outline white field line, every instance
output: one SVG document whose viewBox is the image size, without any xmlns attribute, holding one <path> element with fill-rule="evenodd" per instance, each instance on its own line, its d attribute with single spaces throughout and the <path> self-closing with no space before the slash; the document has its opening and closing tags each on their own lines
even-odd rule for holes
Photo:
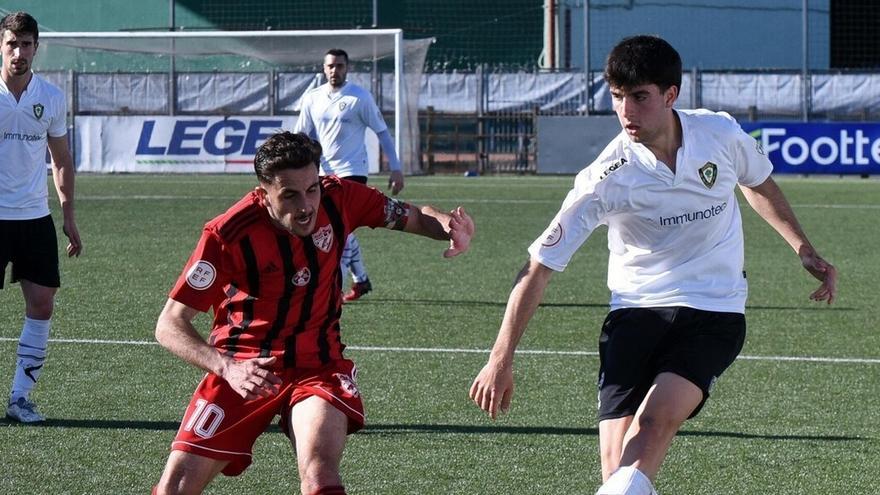
<svg viewBox="0 0 880 495">
<path fill-rule="evenodd" d="M 880 358 L 842 358 L 795 356 L 763 356 L 741 355 L 736 359 L 755 361 L 805 362 L 854 364 L 880 364 Z M 401 347 L 371 346 L 347 346 L 346 349 L 350 350 L 372 352 L 434 353 L 475 354 L 489 354 L 489 349 L 445 348 Z M 121 345 L 142 346 L 151 346 L 158 345 L 156 341 L 127 340 L 79 339 L 50 339 L 50 343 L 69 344 Z M 598 352 L 590 351 L 570 351 L 527 349 L 520 349 L 515 352 L 522 355 L 580 356 L 598 357 Z M 0 341 L 9 342 L 17 342 L 19 338 L 0 337 Z"/>
<path fill-rule="evenodd" d="M 108 201 L 129 200 L 152 201 L 175 200 L 219 200 L 224 199 L 232 201 L 236 200 L 237 196 L 217 196 L 167 195 L 98 195 L 94 196 L 78 196 L 79 201 Z M 563 198 L 542 200 L 516 199 L 487 199 L 437 198 L 406 198 L 405 201 L 420 204 L 442 202 L 446 203 L 469 204 L 561 204 Z M 791 204 L 795 208 L 857 209 L 880 209 L 880 204 Z"/>
</svg>

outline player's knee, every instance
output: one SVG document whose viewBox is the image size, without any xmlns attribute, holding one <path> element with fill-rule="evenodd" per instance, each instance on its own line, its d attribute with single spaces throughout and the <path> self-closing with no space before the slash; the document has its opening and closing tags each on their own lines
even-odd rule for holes
<svg viewBox="0 0 880 495">
<path fill-rule="evenodd" d="M 158 484 L 154 489 L 154 494 L 159 495 L 193 495 L 202 493 L 206 485 L 205 481 L 187 475 L 187 471 L 176 467 L 171 467 L 164 472 Z"/>
<path fill-rule="evenodd" d="M 643 413 L 636 418 L 638 429 L 640 434 L 647 434 L 653 437 L 665 437 L 676 434 L 682 422 L 661 414 L 647 413 Z"/>
<path fill-rule="evenodd" d="M 184 483 L 174 483 L 170 481 L 163 480 L 154 488 L 153 495 L 195 495 L 201 493 L 201 487 L 188 486 Z"/>
<path fill-rule="evenodd" d="M 53 308 L 51 304 L 47 306 L 37 306 L 31 307 L 27 309 L 27 313 L 28 317 L 33 319 L 40 320 L 47 320 L 51 319 L 53 312 Z"/>
<path fill-rule="evenodd" d="M 46 294 L 40 294 L 42 295 L 26 298 L 26 313 L 29 318 L 40 320 L 47 320 L 51 319 L 54 307 L 54 295 Z"/>
</svg>

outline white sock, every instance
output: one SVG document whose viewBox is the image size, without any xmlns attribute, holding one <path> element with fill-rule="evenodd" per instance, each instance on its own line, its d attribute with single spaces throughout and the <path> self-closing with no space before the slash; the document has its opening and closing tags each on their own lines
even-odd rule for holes
<svg viewBox="0 0 880 495">
<path fill-rule="evenodd" d="M 349 264 L 353 280 L 356 283 L 361 283 L 368 280 L 368 275 L 364 264 L 361 257 L 361 253 L 358 239 L 354 234 L 350 234 L 347 239 L 345 249 L 349 254 Z"/>
<path fill-rule="evenodd" d="M 595 495 L 657 495 L 650 480 L 646 475 L 636 468 L 631 466 L 624 466 L 617 469 L 597 491 Z"/>
<path fill-rule="evenodd" d="M 11 401 L 15 401 L 21 397 L 27 397 L 33 388 L 41 372 L 46 356 L 51 320 L 37 320 L 26 317 L 23 327 L 17 351 L 17 364 L 12 384 Z"/>
</svg>

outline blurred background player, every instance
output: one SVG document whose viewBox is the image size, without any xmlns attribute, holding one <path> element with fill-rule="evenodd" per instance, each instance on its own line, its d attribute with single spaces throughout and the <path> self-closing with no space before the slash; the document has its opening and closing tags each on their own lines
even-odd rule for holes
<svg viewBox="0 0 880 495">
<path fill-rule="evenodd" d="M 452 257 L 468 250 L 475 225 L 461 207 L 447 214 L 428 206 L 411 205 L 389 198 L 376 189 L 332 176 L 318 177 L 321 146 L 304 134 L 285 132 L 270 137 L 257 151 L 254 166 L 259 185 L 226 212 L 205 225 L 202 237 L 173 289 L 156 325 L 156 339 L 175 355 L 208 372 L 194 394 L 184 416 L 164 472 L 154 493 L 200 493 L 220 471 L 231 477 L 242 473 L 250 463 L 253 443 L 279 413 L 282 430 L 290 437 L 298 462 L 302 495 L 339 495 L 345 493 L 338 470 L 347 435 L 364 427 L 364 414 L 354 363 L 343 356 L 344 345 L 340 342 L 341 291 L 340 260 L 347 235 L 360 226 L 383 227 L 451 242 L 443 256 Z M 191 324 L 197 314 L 213 308 L 215 315 L 209 344 Z"/>
<path fill-rule="evenodd" d="M 682 422 L 698 414 L 718 377 L 735 359 L 744 344 L 746 327 L 744 313 L 747 294 L 741 218 L 735 193 L 737 185 L 752 208 L 784 238 L 800 258 L 803 267 L 822 284 L 809 298 L 832 303 L 836 293 L 836 269 L 818 255 L 802 230 L 787 200 L 770 176 L 773 167 L 758 144 L 729 115 L 702 110 L 673 110 L 681 83 L 681 59 L 673 47 L 656 36 L 637 36 L 621 40 L 609 54 L 604 74 L 622 130 L 593 163 L 577 175 L 574 186 L 544 233 L 529 248 L 530 258 L 516 279 L 490 359 L 473 382 L 469 396 L 492 417 L 509 408 L 513 390 L 512 366 L 515 349 L 554 271 L 562 271 L 577 250 L 598 225 L 607 225 L 609 250 L 608 285 L 611 292 L 611 310 L 603 324 L 599 340 L 599 435 L 603 483 L 596 495 L 650 495 L 656 493 L 652 483 Z"/>
<path fill-rule="evenodd" d="M 37 21 L 24 11 L 7 14 L 0 22 L 0 35 L 2 39 L 2 68 L 0 74 L 0 128 L 3 134 L 0 143 L 0 289 L 4 282 L 6 265 L 12 263 L 11 281 L 20 283 L 25 303 L 25 319 L 17 350 L 17 359 L 6 416 L 24 424 L 44 421 L 29 395 L 42 371 L 46 355 L 55 294 L 60 284 L 59 263 L 55 227 L 49 211 L 45 161 L 47 146 L 51 156 L 53 179 L 63 215 L 63 231 L 70 240 L 66 250 L 69 256 L 79 256 L 82 246 L 74 216 L 74 168 L 67 141 L 66 98 L 63 92 L 32 72 L 32 63 L 38 47 L 39 30 Z"/>
<path fill-rule="evenodd" d="M 321 162 L 321 174 L 334 175 L 366 184 L 369 172 L 369 167 L 364 133 L 368 127 L 376 133 L 381 147 L 388 159 L 391 172 L 388 185 L 394 196 L 404 188 L 404 178 L 391 135 L 379 109 L 370 93 L 363 88 L 347 81 L 348 54 L 342 49 L 330 49 L 323 59 L 323 71 L 327 81 L 324 85 L 309 90 L 302 98 L 301 111 L 293 132 L 303 132 L 319 141 L 324 151 Z M 344 301 L 355 301 L 372 290 L 372 285 L 362 258 L 358 239 L 353 234 L 347 239 L 345 251 L 342 258 L 343 274 L 350 271 L 352 278 L 352 287 L 344 296 Z"/>
</svg>

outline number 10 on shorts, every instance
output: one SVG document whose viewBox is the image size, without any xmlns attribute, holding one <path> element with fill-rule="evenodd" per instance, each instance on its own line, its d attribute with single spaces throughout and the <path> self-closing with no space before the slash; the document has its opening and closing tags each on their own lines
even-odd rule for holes
<svg viewBox="0 0 880 495">
<path fill-rule="evenodd" d="M 184 427 L 184 431 L 192 431 L 198 436 L 206 439 L 211 437 L 215 434 L 217 429 L 224 418 L 224 410 L 212 403 L 208 403 L 205 399 L 197 399 L 195 408 Z"/>
</svg>

